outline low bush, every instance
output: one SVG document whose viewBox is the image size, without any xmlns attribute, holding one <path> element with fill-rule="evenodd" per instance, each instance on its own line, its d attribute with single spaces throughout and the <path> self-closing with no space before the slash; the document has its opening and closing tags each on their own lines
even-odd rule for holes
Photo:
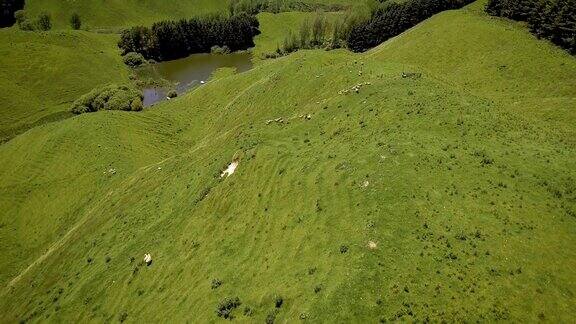
<svg viewBox="0 0 576 324">
<path fill-rule="evenodd" d="M 97 88 L 82 96 L 73 103 L 71 111 L 76 114 L 91 112 L 95 112 L 101 110 L 113 110 L 136 111 L 142 110 L 142 104 L 143 96 L 141 92 L 136 89 L 122 85 L 108 85 L 103 87 Z"/>
<path fill-rule="evenodd" d="M 216 45 L 211 47 L 211 53 L 214 54 L 228 54 L 231 52 L 229 47 L 225 45 L 221 46 Z"/>
<path fill-rule="evenodd" d="M 50 14 L 46 12 L 42 12 L 38 17 L 36 24 L 37 24 L 37 28 L 42 31 L 47 31 L 51 29 L 52 27 L 51 18 Z"/>
<path fill-rule="evenodd" d="M 211 283 L 211 289 L 216 289 L 222 285 L 222 281 L 218 279 L 213 279 Z"/>
<path fill-rule="evenodd" d="M 73 30 L 79 30 L 81 27 L 81 21 L 80 17 L 77 13 L 73 13 L 70 20 L 70 24 Z"/>
<path fill-rule="evenodd" d="M 178 92 L 177 94 L 176 90 L 171 90 L 167 93 L 167 97 L 170 98 L 174 98 L 178 96 Z"/>
<path fill-rule="evenodd" d="M 129 66 L 135 68 L 133 67 L 138 67 L 142 65 L 147 64 L 147 61 L 142 54 L 134 52 L 128 52 L 123 58 L 124 63 Z"/>
<path fill-rule="evenodd" d="M 41 13 L 36 19 L 29 19 L 26 14 L 25 10 L 20 10 L 15 13 L 15 19 L 20 29 L 26 31 L 33 31 L 37 30 L 42 31 L 47 31 L 52 28 L 51 17 L 49 13 L 45 12 Z"/>
<path fill-rule="evenodd" d="M 282 297 L 280 296 L 276 296 L 275 299 L 275 306 L 276 308 L 280 308 L 283 304 L 284 301 Z"/>
<path fill-rule="evenodd" d="M 228 297 L 230 298 L 226 298 L 219 303 L 217 307 L 216 312 L 217 316 L 226 319 L 231 319 L 233 318 L 232 313 L 232 311 L 236 308 L 241 305 L 241 303 L 238 297 L 233 297 L 235 298 Z"/>
</svg>

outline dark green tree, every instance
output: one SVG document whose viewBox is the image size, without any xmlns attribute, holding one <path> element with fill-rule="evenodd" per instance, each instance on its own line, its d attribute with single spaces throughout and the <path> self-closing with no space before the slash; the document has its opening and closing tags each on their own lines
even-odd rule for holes
<svg viewBox="0 0 576 324">
<path fill-rule="evenodd" d="M 50 30 L 52 26 L 50 14 L 46 12 L 42 12 L 38 17 L 36 24 L 38 29 L 44 31 Z"/>
<path fill-rule="evenodd" d="M 75 13 L 71 16 L 70 20 L 70 24 L 73 30 L 79 30 L 81 27 L 81 20 L 79 14 Z"/>
</svg>

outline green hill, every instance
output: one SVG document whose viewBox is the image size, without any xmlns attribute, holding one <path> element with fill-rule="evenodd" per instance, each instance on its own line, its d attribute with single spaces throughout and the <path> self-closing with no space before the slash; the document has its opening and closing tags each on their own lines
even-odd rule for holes
<svg viewBox="0 0 576 324">
<path fill-rule="evenodd" d="M 23 32 L 13 28 L 0 30 L 0 86 L 3 91 L 0 92 L 0 143 L 36 125 L 68 117 L 71 102 L 94 87 L 111 82 L 124 82 L 128 80 L 128 70 L 123 63 L 116 46 L 117 36 L 96 34 L 79 31 L 64 31 L 40 33 L 32 32 Z"/>
<path fill-rule="evenodd" d="M 219 1 L 209 0 L 188 0 L 184 1 L 172 0 L 107 0 L 105 4 L 98 0 L 68 1 L 64 2 L 60 0 L 27 0 L 25 9 L 31 17 L 36 16 L 45 10 L 50 13 L 54 21 L 55 28 L 69 28 L 70 17 L 74 13 L 78 13 L 87 28 L 98 29 L 110 29 L 114 30 L 120 27 L 138 25 L 149 25 L 160 20 L 188 18 L 193 16 L 228 12 L 228 0 Z M 308 4 L 359 4 L 355 1 L 345 0 L 306 0 L 302 1 L 293 1 Z M 279 0 L 280 3 L 287 3 L 293 0 Z"/>
<path fill-rule="evenodd" d="M 186 95 L 139 113 L 103 112 L 88 114 L 34 128 L 0 147 L 0 248 L 2 252 L 0 309 L 6 321 L 135 321 L 215 322 L 217 306 L 225 297 L 238 297 L 242 304 L 231 312 L 236 320 L 261 322 L 273 317 L 279 322 L 306 320 L 314 322 L 374 322 L 380 320 L 433 321 L 533 321 L 568 322 L 575 316 L 576 212 L 576 153 L 574 135 L 576 64 L 573 57 L 532 36 L 514 23 L 487 17 L 471 7 L 438 15 L 369 52 L 355 55 L 346 51 L 304 51 L 261 63 L 249 72 L 219 77 Z M 233 161 L 239 162 L 236 172 L 225 179 L 219 175 Z M 143 265 L 143 254 L 152 254 L 152 266 Z"/>
</svg>

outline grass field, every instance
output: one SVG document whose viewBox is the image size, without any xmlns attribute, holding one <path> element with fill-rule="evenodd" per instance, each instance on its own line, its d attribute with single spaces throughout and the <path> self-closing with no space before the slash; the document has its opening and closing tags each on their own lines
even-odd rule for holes
<svg viewBox="0 0 576 324">
<path fill-rule="evenodd" d="M 237 321 L 262 322 L 273 316 L 277 322 L 375 322 L 381 320 L 452 321 L 570 322 L 576 315 L 576 249 L 576 143 L 574 139 L 576 60 L 513 23 L 484 16 L 475 5 L 460 10 L 442 13 L 363 55 L 343 51 L 303 51 L 274 60 L 266 60 L 245 74 L 223 73 L 192 92 L 139 113 L 99 112 L 37 127 L 0 146 L 0 285 L 0 309 L 4 321 L 76 322 L 80 321 L 217 322 L 216 307 L 225 297 L 238 297 L 243 304 L 231 312 Z M 240 163 L 236 172 L 224 180 L 219 174 L 235 159 Z M 148 267 L 141 262 L 144 253 L 151 253 L 154 263 Z M 274 307 L 277 296 L 282 296 L 282 307 Z M 402 73 L 422 73 L 404 79 Z"/>
<path fill-rule="evenodd" d="M 34 126 L 50 121 L 69 117 L 70 103 L 86 92 L 99 85 L 111 82 L 126 82 L 128 78 L 128 70 L 123 63 L 116 46 L 117 36 L 96 34 L 79 31 L 58 31 L 42 33 L 24 32 L 12 28 L 0 30 L 0 86 L 2 90 L 0 94 L 0 143 Z"/>
<path fill-rule="evenodd" d="M 107 0 L 105 4 L 100 0 L 66 1 L 58 0 L 28 0 L 25 9 L 31 16 L 36 16 L 43 11 L 47 11 L 53 16 L 55 28 L 68 30 L 70 17 L 74 12 L 79 14 L 86 28 L 115 30 L 119 27 L 138 25 L 148 25 L 161 20 L 187 18 L 199 15 L 214 14 L 222 13 L 227 14 L 228 10 L 228 0 L 217 1 L 211 0 L 188 0 L 184 1 L 172 0 Z M 313 3 L 358 5 L 366 1 L 336 0 L 304 0 L 303 2 Z"/>
</svg>

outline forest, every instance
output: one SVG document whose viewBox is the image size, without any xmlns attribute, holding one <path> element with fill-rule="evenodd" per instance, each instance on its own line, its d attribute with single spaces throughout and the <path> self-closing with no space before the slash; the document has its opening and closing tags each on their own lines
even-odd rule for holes
<svg viewBox="0 0 576 324">
<path fill-rule="evenodd" d="M 259 23 L 255 16 L 243 12 L 230 17 L 220 16 L 212 16 L 198 17 L 176 21 L 162 21 L 154 24 L 150 27 L 138 26 L 123 31 L 118 45 L 125 54 L 132 52 L 140 53 L 147 59 L 152 59 L 158 61 L 170 60 L 184 57 L 196 53 L 207 53 L 215 46 L 226 47 L 233 51 L 244 50 L 254 46 L 253 37 L 259 34 Z"/>
<path fill-rule="evenodd" d="M 553 43 L 563 48 L 572 54 L 576 54 L 576 0 L 490 0 L 486 7 L 486 12 L 491 15 L 503 17 L 519 21 L 527 22 L 531 32 L 539 38 L 548 39 Z"/>
</svg>

